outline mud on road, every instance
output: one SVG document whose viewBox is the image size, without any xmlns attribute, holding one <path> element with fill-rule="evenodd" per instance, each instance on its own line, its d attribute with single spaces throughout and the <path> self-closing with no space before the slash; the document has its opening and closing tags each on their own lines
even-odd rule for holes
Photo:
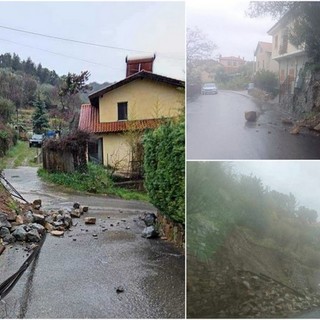
<svg viewBox="0 0 320 320">
<path fill-rule="evenodd" d="M 3 171 L 5 176 L 28 201 L 41 197 L 44 209 L 71 207 L 75 201 L 90 207 L 88 215 L 97 217 L 96 225 L 85 225 L 84 216 L 74 220 L 75 225 L 61 237 L 54 237 L 48 234 L 39 256 L 23 275 L 16 286 L 0 303 L 0 318 L 184 318 L 185 310 L 185 259 L 183 254 L 171 244 L 159 239 L 147 239 L 140 237 L 145 223 L 139 218 L 146 212 L 155 212 L 155 208 L 147 203 L 136 201 L 127 201 L 105 197 L 62 192 L 55 187 L 42 183 L 36 176 L 36 168 L 22 167 Z M 28 255 L 20 243 L 7 248 L 0 258 L 0 283 L 17 270 Z M 123 288 L 124 292 L 116 292 L 119 286 Z"/>
</svg>

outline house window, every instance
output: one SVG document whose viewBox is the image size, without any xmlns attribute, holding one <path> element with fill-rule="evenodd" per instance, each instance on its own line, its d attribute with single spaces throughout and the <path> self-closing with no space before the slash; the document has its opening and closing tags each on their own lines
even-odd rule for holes
<svg viewBox="0 0 320 320">
<path fill-rule="evenodd" d="M 275 38 L 275 49 L 278 49 L 278 35 L 276 35 Z"/>
<path fill-rule="evenodd" d="M 128 103 L 126 102 L 119 102 L 118 105 L 118 121 L 121 120 L 128 120 Z"/>
</svg>

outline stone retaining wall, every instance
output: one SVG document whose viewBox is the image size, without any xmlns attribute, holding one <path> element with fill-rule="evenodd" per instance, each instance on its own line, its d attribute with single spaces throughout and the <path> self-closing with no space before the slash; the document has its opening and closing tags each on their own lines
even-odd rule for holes
<svg viewBox="0 0 320 320">
<path fill-rule="evenodd" d="M 183 224 L 177 223 L 173 221 L 169 218 L 158 212 L 157 217 L 160 233 L 162 237 L 167 239 L 168 241 L 172 242 L 177 246 L 184 249 L 185 247 L 185 228 Z"/>
</svg>

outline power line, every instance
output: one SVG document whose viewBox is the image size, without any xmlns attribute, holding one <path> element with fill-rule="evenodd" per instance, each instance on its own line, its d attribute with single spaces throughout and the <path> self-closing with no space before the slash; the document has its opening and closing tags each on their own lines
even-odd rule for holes
<svg viewBox="0 0 320 320">
<path fill-rule="evenodd" d="M 14 28 L 3 26 L 0 25 L 0 28 L 6 29 L 14 31 L 19 32 L 30 34 L 44 37 L 53 39 L 65 41 L 87 45 L 112 49 L 128 51 L 143 53 L 152 53 L 150 52 L 138 50 L 130 49 L 119 47 L 111 46 L 107 45 L 88 42 L 72 39 L 65 38 L 39 33 Z"/>
<path fill-rule="evenodd" d="M 48 38 L 53 39 L 70 42 L 99 47 L 117 50 L 130 51 L 132 52 L 153 54 L 153 52 L 131 49 L 120 47 L 112 46 L 101 44 L 83 41 L 72 39 L 54 36 L 35 32 L 9 27 L 0 25 L 0 29 L 1 28 L 13 31 L 24 33 L 35 35 Z M 163 56 L 170 59 L 179 60 L 184 60 L 184 58 L 174 58 L 162 53 L 159 53 Z"/>
<path fill-rule="evenodd" d="M 31 46 L 26 44 L 22 44 L 14 41 L 1 38 L 0 37 L 0 41 L 3 41 L 15 44 L 22 46 L 28 47 L 30 48 L 39 50 L 53 54 L 65 57 L 72 59 L 81 61 L 97 65 L 109 68 L 120 70 L 122 70 L 122 68 L 112 67 L 114 66 L 109 66 L 99 63 L 88 60 L 75 57 L 63 54 L 40 48 Z"/>
</svg>

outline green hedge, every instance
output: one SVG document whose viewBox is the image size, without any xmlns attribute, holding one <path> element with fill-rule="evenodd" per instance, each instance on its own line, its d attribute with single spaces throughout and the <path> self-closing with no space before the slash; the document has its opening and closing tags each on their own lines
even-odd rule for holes
<svg viewBox="0 0 320 320">
<path fill-rule="evenodd" d="M 168 120 L 162 125 L 154 131 L 149 131 L 144 138 L 144 162 L 145 186 L 148 192 L 151 201 L 159 210 L 163 214 L 169 217 L 174 221 L 184 224 L 185 218 L 185 132 L 184 119 L 178 121 Z"/>
</svg>

